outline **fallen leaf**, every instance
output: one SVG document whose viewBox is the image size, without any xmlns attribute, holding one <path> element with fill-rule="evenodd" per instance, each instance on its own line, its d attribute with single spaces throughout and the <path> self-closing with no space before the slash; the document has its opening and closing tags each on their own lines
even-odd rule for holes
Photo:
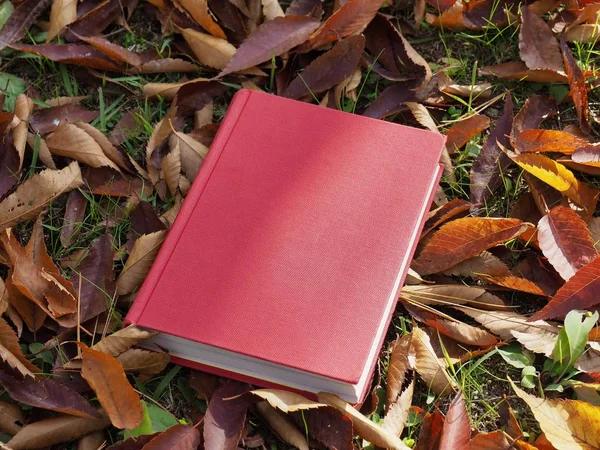
<svg viewBox="0 0 600 450">
<path fill-rule="evenodd" d="M 564 63 L 564 67 L 567 74 L 570 90 L 570 94 L 574 104 L 579 120 L 579 125 L 584 134 L 590 134 L 588 99 L 588 93 L 583 72 L 582 72 L 566 43 L 564 36 L 562 36 L 560 46 Z"/>
<path fill-rule="evenodd" d="M 512 440 L 504 431 L 500 430 L 484 433 L 477 433 L 471 441 L 470 445 L 467 449 L 472 450 L 503 450 L 513 448 L 517 450 L 528 450 L 516 444 L 511 444 Z M 531 450 L 537 450 L 539 449 L 533 448 Z"/>
<path fill-rule="evenodd" d="M 467 212 L 473 205 L 468 201 L 461 199 L 453 199 L 430 213 L 429 217 L 424 226 L 423 232 L 421 234 L 421 239 L 432 230 L 441 224 L 457 216 Z"/>
<path fill-rule="evenodd" d="M 590 233 L 584 221 L 570 208 L 562 206 L 555 206 L 538 223 L 538 239 L 541 250 L 555 269 L 565 280 L 569 280 L 576 272 L 596 258 L 598 254 Z"/>
<path fill-rule="evenodd" d="M 134 429 L 141 423 L 143 416 L 141 403 L 137 393 L 133 389 L 128 381 L 122 366 L 110 355 L 90 348 L 80 343 L 83 364 L 81 374 L 95 392 L 101 405 L 115 427 L 123 429 Z"/>
<path fill-rule="evenodd" d="M 15 435 L 22 429 L 22 425 L 26 422 L 22 411 L 17 405 L 9 403 L 4 402 L 0 402 L 0 430 L 11 435 Z"/>
<path fill-rule="evenodd" d="M 470 445 L 471 427 L 468 413 L 465 405 L 465 401 L 461 391 L 458 391 L 450 404 L 445 418 L 440 437 L 439 450 L 468 450 Z"/>
<path fill-rule="evenodd" d="M 304 410 L 290 413 L 291 417 L 300 429 L 306 430 L 311 437 L 329 449 L 348 450 L 353 450 L 353 428 L 351 419 L 339 410 L 330 406 L 321 408 Z"/>
<path fill-rule="evenodd" d="M 583 206 L 586 203 L 585 198 L 589 189 L 574 176 L 574 174 L 563 165 L 541 154 L 533 153 L 523 153 L 519 154 L 509 154 L 512 160 L 525 170 L 549 185 L 559 191 L 579 205 Z"/>
<path fill-rule="evenodd" d="M 488 117 L 482 115 L 476 114 L 458 122 L 449 129 L 446 135 L 446 147 L 449 153 L 453 154 L 468 143 L 471 139 L 489 127 L 490 121 Z"/>
<path fill-rule="evenodd" d="M 202 64 L 209 67 L 217 69 L 224 69 L 236 52 L 236 48 L 225 39 L 218 38 L 192 29 L 184 29 L 181 31 L 184 38 L 194 53 L 198 61 Z"/>
<path fill-rule="evenodd" d="M 546 398 L 538 398 L 520 389 L 510 380 L 514 391 L 531 409 L 534 416 L 538 422 L 547 439 L 557 448 L 567 450 L 600 448 L 600 408 L 585 402 L 565 399 L 561 400 Z"/>
<path fill-rule="evenodd" d="M 179 185 L 181 169 L 181 159 L 178 141 L 175 146 L 172 147 L 170 152 L 161 160 L 160 165 L 161 169 L 164 174 L 165 181 L 170 193 L 175 196 Z"/>
<path fill-rule="evenodd" d="M 93 419 L 101 417 L 97 411 L 80 395 L 69 387 L 51 379 L 38 377 L 37 378 L 25 377 L 21 379 L 10 375 L 4 371 L 0 371 L 0 382 L 13 400 L 32 406 L 55 411 L 87 419 Z"/>
<path fill-rule="evenodd" d="M 141 285 L 147 274 L 167 234 L 166 229 L 149 234 L 140 236 L 135 242 L 132 250 L 123 269 L 116 282 L 118 296 L 132 292 Z"/>
<path fill-rule="evenodd" d="M 135 348 L 130 348 L 116 357 L 116 360 L 122 365 L 125 372 L 131 372 L 154 375 L 162 372 L 170 361 L 170 357 L 168 353 Z"/>
<path fill-rule="evenodd" d="M 492 294 L 487 292 L 484 288 L 476 286 L 469 286 L 462 284 L 435 284 L 429 285 L 403 286 L 400 296 L 405 297 L 414 303 L 418 303 L 426 305 L 450 306 L 467 304 L 482 309 L 501 309 L 505 307 L 504 301 Z"/>
<path fill-rule="evenodd" d="M 544 308 L 533 315 L 530 320 L 539 320 L 565 316 L 570 310 L 577 309 L 585 310 L 600 303 L 600 299 L 597 294 L 596 290 L 600 285 L 599 281 L 600 277 L 600 258 L 598 257 L 581 268 L 558 290 L 552 299 Z"/>
<path fill-rule="evenodd" d="M 283 53 L 304 42 L 319 25 L 319 22 L 305 16 L 287 16 L 276 18 L 261 25 L 244 41 L 226 67 L 218 76 L 221 76 L 253 67 Z"/>
<path fill-rule="evenodd" d="M 175 131 L 170 139 L 178 140 L 181 160 L 181 168 L 187 179 L 191 181 L 195 179 L 198 172 L 209 150 L 209 148 L 192 137 L 186 134 Z"/>
<path fill-rule="evenodd" d="M 432 391 L 440 395 L 449 395 L 454 389 L 455 383 L 449 376 L 446 371 L 446 367 L 440 363 L 432 347 L 429 336 L 419 328 L 413 327 L 411 344 L 415 354 L 416 360 L 415 366 L 417 372 Z"/>
<path fill-rule="evenodd" d="M 158 435 L 152 439 L 142 447 L 142 450 L 164 450 L 168 449 L 173 450 L 196 450 L 201 443 L 200 433 L 195 427 L 187 425 L 178 424 L 171 427 Z"/>
<path fill-rule="evenodd" d="M 246 417 L 247 404 L 243 397 L 238 397 L 251 390 L 249 385 L 231 381 L 227 381 L 214 392 L 208 404 L 204 421 L 204 427 L 203 432 L 205 449 L 236 450 L 244 428 Z"/>
<path fill-rule="evenodd" d="M 13 141 L 13 133 L 11 129 L 3 138 L 0 144 L 0 199 L 4 198 L 17 184 L 20 178 L 20 158 Z"/>
<path fill-rule="evenodd" d="M 84 322 L 99 315 L 101 313 L 107 310 L 115 293 L 115 284 L 113 268 L 113 250 L 110 234 L 106 233 L 93 241 L 86 256 L 81 261 L 73 277 L 75 284 L 79 288 L 79 313 L 80 321 Z"/>
<path fill-rule="evenodd" d="M 422 275 L 427 275 L 445 270 L 492 247 L 506 242 L 516 237 L 528 226 L 517 219 L 473 218 L 463 218 L 455 220 L 444 225 L 432 235 L 431 239 L 427 242 L 418 257 L 412 264 L 412 268 Z"/>
<path fill-rule="evenodd" d="M 419 87 L 428 83 L 432 77 L 432 73 L 428 63 L 421 57 L 405 38 L 399 30 L 382 14 L 377 14 L 365 29 L 366 47 L 373 57 L 369 57 L 368 61 L 373 71 L 385 78 L 397 81 L 403 81 L 413 79 L 418 80 Z"/>
<path fill-rule="evenodd" d="M 61 63 L 78 65 L 93 69 L 112 71 L 118 72 L 122 70 L 120 66 L 108 58 L 101 52 L 89 45 L 79 44 L 44 44 L 40 45 L 20 44 L 11 44 L 10 47 L 16 50 L 41 56 L 53 61 Z"/>
<path fill-rule="evenodd" d="M 474 319 L 499 337 L 504 340 L 510 340 L 515 338 L 529 350 L 551 356 L 553 351 L 555 342 L 559 331 L 555 326 L 551 325 L 546 322 L 539 320 L 529 322 L 527 317 L 511 311 L 482 311 L 471 308 L 455 307 L 460 311 Z"/>
<path fill-rule="evenodd" d="M 409 416 L 414 390 L 414 378 L 406 388 L 393 403 L 391 403 L 385 416 L 382 426 L 385 430 L 394 435 L 399 437 L 404 429 L 407 420 Z"/>
<path fill-rule="evenodd" d="M 87 419 L 71 416 L 62 416 L 32 423 L 25 426 L 11 439 L 7 445 L 14 450 L 25 450 L 35 448 L 40 448 L 71 441 L 90 433 L 106 428 L 111 422 L 106 419 Z"/>
<path fill-rule="evenodd" d="M 327 407 L 326 404 L 316 402 L 307 399 L 301 395 L 292 392 L 275 389 L 260 389 L 249 392 L 253 395 L 256 396 L 265 401 L 273 407 L 287 413 L 314 408 Z"/>
<path fill-rule="evenodd" d="M 359 435 L 376 446 L 389 449 L 402 450 L 406 450 L 409 448 L 396 436 L 388 432 L 365 417 L 353 407 L 338 397 L 332 394 L 322 392 L 317 395 L 320 402 L 325 403 L 334 407 L 350 417 L 352 421 L 354 429 Z"/>
<path fill-rule="evenodd" d="M 60 124 L 56 130 L 46 138 L 46 143 L 53 154 L 69 157 L 93 167 L 99 167 L 106 166 L 114 169 L 120 171 L 119 167 L 110 159 L 105 154 L 99 143 L 88 133 L 83 129 L 74 124 L 64 122 Z"/>
<path fill-rule="evenodd" d="M 52 6 L 50 14 L 50 28 L 46 39 L 46 43 L 50 42 L 55 37 L 67 26 L 74 22 L 77 18 L 77 0 L 54 0 Z"/>
<path fill-rule="evenodd" d="M 577 150 L 582 147 L 589 145 L 589 142 L 565 131 L 555 130 L 527 129 L 521 132 L 513 141 L 513 146 L 521 152 L 559 152 L 565 154 L 572 154 Z"/>
<path fill-rule="evenodd" d="M 521 23 L 519 35 L 519 50 L 521 58 L 525 63 L 529 69 L 550 69 L 559 72 L 563 71 L 564 67 L 560 52 L 560 47 L 549 26 L 542 18 L 530 12 L 527 6 L 521 5 Z"/>
<path fill-rule="evenodd" d="M 418 83 L 409 80 L 409 82 L 395 83 L 383 90 L 379 95 L 376 100 L 369 105 L 363 113 L 363 116 L 380 119 L 400 111 L 404 102 L 417 100 L 414 90 Z"/>
<path fill-rule="evenodd" d="M 528 98 L 521 109 L 517 114 L 514 119 L 510 135 L 514 138 L 518 136 L 524 131 L 528 129 L 538 128 L 541 123 L 549 117 L 557 113 L 555 100 L 549 97 L 540 95 L 535 95 L 535 96 Z"/>
<path fill-rule="evenodd" d="M 525 81 L 539 83 L 565 83 L 568 81 L 565 73 L 557 72 L 552 69 L 528 69 L 524 62 L 517 61 L 482 67 L 479 72 L 484 75 L 492 75 L 500 78 L 512 80 Z"/>
<path fill-rule="evenodd" d="M 53 0 L 26 0 L 19 3 L 14 10 L 7 22 L 5 23 L 0 32 L 0 50 L 1 50 L 24 37 L 29 28 L 43 11 L 50 5 Z"/>
<path fill-rule="evenodd" d="M 91 45 L 98 50 L 117 63 L 124 63 L 133 67 L 138 67 L 142 65 L 142 58 L 136 53 L 130 51 L 119 45 L 115 44 L 100 36 L 84 36 L 76 35 L 79 39 Z"/>
<path fill-rule="evenodd" d="M 60 238 L 61 244 L 65 247 L 69 247 L 79 233 L 79 227 L 84 220 L 88 201 L 78 190 L 74 190 L 69 193 L 61 230 Z"/>
<path fill-rule="evenodd" d="M 381 5 L 380 0 L 348 0 L 328 18 L 310 38 L 305 45 L 306 50 L 318 48 L 334 41 L 339 40 L 356 33 L 362 30 L 375 16 Z"/>
<path fill-rule="evenodd" d="M 283 440 L 299 450 L 309 450 L 306 436 L 301 433 L 290 420 L 281 414 L 266 402 L 261 402 L 256 405 L 257 410 L 267 423 L 281 438 Z"/>
<path fill-rule="evenodd" d="M 221 27 L 214 20 L 209 10 L 207 0 L 177 0 L 204 29 L 214 36 L 222 39 L 226 39 L 226 36 Z"/>
<path fill-rule="evenodd" d="M 80 438 L 77 445 L 77 450 L 97 450 L 105 447 L 106 440 L 102 431 L 96 431 Z"/>
<path fill-rule="evenodd" d="M 280 16 L 284 16 L 285 14 L 283 10 L 280 5 L 278 0 L 261 0 L 263 8 L 263 14 L 266 20 L 268 21 Z"/>
<path fill-rule="evenodd" d="M 427 413 L 423 421 L 419 434 L 415 450 L 429 450 L 438 449 L 439 443 L 444 421 L 444 417 L 438 409 L 435 409 L 433 413 Z"/>
<path fill-rule="evenodd" d="M 138 118 L 139 110 L 136 108 L 129 111 L 122 116 L 112 130 L 107 139 L 114 145 L 120 145 L 136 135 L 138 131 L 141 127 Z"/>
<path fill-rule="evenodd" d="M 390 347 L 390 358 L 388 368 L 386 390 L 386 411 L 396 402 L 404 384 L 406 374 L 412 365 L 409 359 L 409 354 L 411 346 L 412 334 L 407 334 L 396 339 Z"/>
<path fill-rule="evenodd" d="M 93 350 L 105 353 L 112 356 L 116 356 L 126 351 L 135 345 L 158 334 L 154 331 L 149 331 L 141 329 L 134 325 L 130 325 L 112 334 L 105 337 L 93 346 L 90 348 Z"/>
<path fill-rule="evenodd" d="M 10 360 L 14 357 L 31 373 L 27 374 L 33 376 L 33 373 L 40 373 L 41 371 L 37 366 L 33 364 L 25 357 L 19 344 L 18 338 L 13 329 L 4 319 L 0 317 L 0 345 L 13 356 L 6 357 L 1 351 L 0 356 L 4 360 L 8 362 L 11 367 L 14 367 Z M 0 290 L 4 289 L 4 283 L 0 282 Z"/>
<path fill-rule="evenodd" d="M 284 93 L 284 96 L 295 99 L 305 96 L 322 92 L 335 86 L 353 73 L 359 63 L 365 44 L 365 38 L 359 35 L 349 37 L 335 44 L 333 48 L 318 57 L 310 64 L 291 82 Z"/>
</svg>

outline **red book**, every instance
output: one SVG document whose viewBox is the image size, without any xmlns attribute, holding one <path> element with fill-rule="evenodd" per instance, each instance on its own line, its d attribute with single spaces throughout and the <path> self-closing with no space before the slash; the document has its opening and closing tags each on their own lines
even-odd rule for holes
<svg viewBox="0 0 600 450">
<path fill-rule="evenodd" d="M 350 402 L 358 402 L 365 394 L 406 273 L 440 176 L 439 160 L 444 143 L 443 135 L 243 89 L 235 95 L 206 159 L 125 321 L 162 332 L 153 342 L 169 350 L 176 362 L 267 387 L 275 385 L 307 392 L 330 391 Z"/>
</svg>

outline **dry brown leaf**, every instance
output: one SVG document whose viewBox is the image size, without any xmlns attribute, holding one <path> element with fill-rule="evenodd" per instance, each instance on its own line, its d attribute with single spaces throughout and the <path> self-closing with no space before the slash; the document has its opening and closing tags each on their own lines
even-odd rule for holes
<svg viewBox="0 0 600 450">
<path fill-rule="evenodd" d="M 55 131 L 46 138 L 46 143 L 52 154 L 64 156 L 71 158 L 86 164 L 92 167 L 100 167 L 105 166 L 110 167 L 120 172 L 119 167 L 105 155 L 101 147 L 92 136 L 85 131 L 74 124 L 66 122 L 62 122 Z"/>
<path fill-rule="evenodd" d="M 448 395 L 452 393 L 455 388 L 455 383 L 449 376 L 446 371 L 446 367 L 442 364 L 436 355 L 431 343 L 429 336 L 417 326 L 413 327 L 411 344 L 416 358 L 416 370 L 431 390 L 440 395 Z"/>
<path fill-rule="evenodd" d="M 22 411 L 17 405 L 9 403 L 4 402 L 0 402 L 0 430 L 11 435 L 17 434 L 22 428 L 22 424 L 26 422 Z"/>
<path fill-rule="evenodd" d="M 258 411 L 273 430 L 285 441 L 300 450 L 309 450 L 307 442 L 306 436 L 302 434 L 290 420 L 280 414 L 266 402 L 261 402 L 256 405 Z"/>
<path fill-rule="evenodd" d="M 8 443 L 9 448 L 13 450 L 24 450 L 40 448 L 71 441 L 95 431 L 102 430 L 111 424 L 108 419 L 87 419 L 71 416 L 59 416 L 59 417 L 43 420 L 29 424 L 22 428 Z"/>
<path fill-rule="evenodd" d="M 169 354 L 164 352 L 159 352 L 135 348 L 127 350 L 116 357 L 117 361 L 121 364 L 126 372 L 133 372 L 143 374 L 155 375 L 163 371 L 169 362 L 170 358 Z"/>
<path fill-rule="evenodd" d="M 118 296 L 132 292 L 142 284 L 167 234 L 167 230 L 162 230 L 153 233 L 140 236 L 135 242 L 133 248 L 123 269 L 116 282 Z"/>
<path fill-rule="evenodd" d="M 322 407 L 327 407 L 327 404 L 315 402 L 293 392 L 286 391 L 275 389 L 261 389 L 252 391 L 251 394 L 256 396 L 267 402 L 269 404 L 274 408 L 281 410 L 283 412 L 288 413 L 296 411 Z"/>
<path fill-rule="evenodd" d="M 462 284 L 438 284 L 434 285 L 426 285 L 404 286 L 400 295 L 414 303 L 429 305 L 450 306 L 467 304 L 482 309 L 503 309 L 505 305 L 503 301 L 498 297 L 488 292 L 483 288 L 475 286 L 469 286 Z"/>
<path fill-rule="evenodd" d="M 83 183 L 79 166 L 77 162 L 73 162 L 62 170 L 55 170 L 47 169 L 20 184 L 14 193 L 5 198 L 0 204 L 0 231 L 8 228 L 19 222 L 31 219 L 36 217 L 46 205 L 64 193 L 76 188 L 80 187 Z"/>
<path fill-rule="evenodd" d="M 408 450 L 409 448 L 396 436 L 369 420 L 353 407 L 338 397 L 332 394 L 322 392 L 318 394 L 319 401 L 332 406 L 338 409 L 351 418 L 354 429 L 359 435 L 376 446 L 388 449 L 401 450 Z"/>
<path fill-rule="evenodd" d="M 396 402 L 404 383 L 407 371 L 412 367 L 409 359 L 409 355 L 411 346 L 412 335 L 410 333 L 398 338 L 390 347 L 390 358 L 387 375 L 386 398 L 386 410 L 389 410 L 392 404 Z"/>
<path fill-rule="evenodd" d="M 195 178 L 209 150 L 209 148 L 188 135 L 180 132 L 175 131 L 171 137 L 170 144 L 172 149 L 175 145 L 179 146 L 181 165 L 181 169 L 188 180 L 193 181 Z"/>
<path fill-rule="evenodd" d="M 8 324 L 5 320 L 0 317 L 0 345 L 3 347 L 0 351 L 0 357 L 9 364 L 12 368 L 19 368 L 14 359 L 18 360 L 28 373 L 25 374 L 32 376 L 34 375 L 30 372 L 39 373 L 42 371 L 36 366 L 28 361 L 23 353 L 19 344 L 17 335 L 13 329 Z M 24 372 L 21 368 L 20 372 L 24 374 Z"/>
<path fill-rule="evenodd" d="M 192 29 L 182 29 L 182 35 L 194 53 L 198 61 L 202 64 L 209 67 L 217 69 L 224 69 L 236 52 L 236 48 L 225 39 L 218 38 Z"/>
<path fill-rule="evenodd" d="M 52 155 L 44 139 L 40 138 L 33 134 L 28 132 L 27 137 L 27 142 L 30 147 L 35 148 L 36 143 L 36 139 L 39 139 L 38 156 L 41 162 L 48 168 L 55 170 L 58 170 L 53 160 Z"/>
<path fill-rule="evenodd" d="M 77 450 L 100 450 L 106 447 L 105 446 L 106 440 L 102 431 L 96 431 L 80 438 L 78 441 Z"/>
<path fill-rule="evenodd" d="M 101 131 L 87 123 L 79 121 L 74 124 L 75 125 L 88 133 L 98 144 L 101 148 L 105 156 L 107 157 L 122 169 L 129 171 L 129 167 L 128 162 L 123 153 L 115 147 Z"/>
<path fill-rule="evenodd" d="M 114 356 L 122 354 L 133 346 L 158 334 L 157 332 L 144 330 L 134 325 L 130 325 L 110 335 L 105 337 L 93 346 L 91 347 L 93 350 L 102 352 Z"/>
<path fill-rule="evenodd" d="M 95 392 L 101 405 L 115 427 L 123 429 L 133 429 L 140 425 L 143 419 L 143 413 L 140 399 L 128 381 L 122 366 L 116 361 L 114 357 L 105 353 L 91 349 L 80 343 L 83 363 L 81 375 Z"/>
<path fill-rule="evenodd" d="M 263 15 L 265 16 L 265 20 L 272 20 L 277 17 L 284 16 L 285 14 L 279 3 L 279 0 L 261 0 L 262 5 Z"/>
<path fill-rule="evenodd" d="M 77 18 L 77 0 L 54 0 L 50 14 L 50 26 L 46 40 L 47 44 L 62 31 L 67 26 L 74 22 Z"/>
<path fill-rule="evenodd" d="M 170 153 L 163 157 L 160 163 L 161 169 L 163 171 L 166 184 L 171 194 L 175 195 L 180 182 L 181 162 L 179 141 L 176 141 L 176 144 L 172 147 Z"/>
<path fill-rule="evenodd" d="M 18 153 L 19 157 L 19 164 L 17 172 L 20 172 L 22 168 L 27 140 L 28 129 L 29 125 L 28 120 L 30 115 L 33 110 L 33 102 L 25 94 L 21 94 L 16 97 L 14 110 L 15 118 L 12 123 L 17 122 L 13 129 L 13 140 L 14 146 Z"/>
<path fill-rule="evenodd" d="M 399 437 L 402 433 L 409 414 L 415 385 L 414 378 L 407 387 L 389 407 L 383 421 L 382 427 L 391 434 Z"/>
</svg>

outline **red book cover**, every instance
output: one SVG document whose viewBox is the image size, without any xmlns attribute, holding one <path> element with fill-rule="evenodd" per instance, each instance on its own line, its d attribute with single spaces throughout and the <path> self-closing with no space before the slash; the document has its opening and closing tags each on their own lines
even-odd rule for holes
<svg viewBox="0 0 600 450">
<path fill-rule="evenodd" d="M 440 175 L 439 160 L 445 137 L 434 133 L 243 89 L 236 94 L 204 163 L 125 321 L 164 333 L 155 342 L 168 349 L 177 361 L 265 385 L 282 385 L 307 392 L 332 391 L 350 401 L 358 401 L 365 392 L 429 206 Z"/>
</svg>

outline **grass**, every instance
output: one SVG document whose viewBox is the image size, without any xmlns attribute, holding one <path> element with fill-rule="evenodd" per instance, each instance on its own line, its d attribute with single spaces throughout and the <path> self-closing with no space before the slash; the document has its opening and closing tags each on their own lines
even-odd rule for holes
<svg viewBox="0 0 600 450">
<path fill-rule="evenodd" d="M 178 80 L 178 74 L 115 77 L 111 79 L 84 77 L 71 66 L 52 62 L 38 56 L 5 51 L 5 70 L 23 76 L 29 89 L 36 91 L 40 98 L 50 99 L 62 96 L 88 96 L 84 104 L 99 111 L 99 116 L 92 124 L 107 134 L 126 112 L 135 109 L 140 132 L 124 143 L 123 148 L 138 161 L 144 158 L 146 145 L 155 123 L 165 115 L 170 103 L 161 99 L 151 100 L 133 96 L 127 91 L 137 92 L 146 82 L 170 82 Z M 502 27 L 491 26 L 483 31 L 452 32 L 423 25 L 417 37 L 408 39 L 435 71 L 445 67 L 455 83 L 473 86 L 485 80 L 477 72 L 481 67 L 518 59 L 518 29 L 513 23 Z M 510 366 L 494 351 L 461 364 L 451 366 L 450 375 L 463 392 L 473 425 L 481 431 L 498 429 L 499 420 L 498 407 L 508 395 L 525 431 L 533 435 L 540 431 L 529 410 L 516 401 L 505 375 L 518 379 L 519 371 Z M 110 196 L 92 195 L 80 190 L 87 202 L 86 216 L 77 226 L 79 234 L 68 248 L 61 245 L 60 236 L 66 200 L 51 203 L 44 223 L 49 253 L 56 261 L 86 247 L 105 231 L 107 220 L 117 224 L 112 229 L 116 250 L 126 243 L 131 224 L 120 203 Z M 189 384 L 189 370 L 172 364 L 164 373 L 149 380 L 135 379 L 136 388 L 150 402 L 156 402 L 179 419 L 192 411 L 205 412 L 206 403 L 198 400 Z M 121 33 L 117 41 L 134 51 L 153 49 L 160 55 L 167 57 L 171 51 L 172 38 L 163 36 L 140 15 L 134 15 L 131 32 Z M 469 198 L 470 167 L 485 141 L 485 135 L 478 135 L 454 156 L 456 181 L 444 180 L 443 187 L 448 198 Z M 505 175 L 503 185 L 483 208 L 486 216 L 506 216 L 526 187 L 519 170 L 514 168 Z M 492 84 L 494 93 L 510 92 L 518 110 L 531 95 L 542 93 L 561 99 L 568 90 L 566 86 L 488 79 Z M 342 110 L 354 112 L 373 102 L 389 83 L 372 72 L 370 67 L 364 70 L 356 101 L 344 98 Z M 477 112 L 477 99 L 472 96 L 465 98 L 456 97 L 457 104 L 446 109 L 438 119 L 439 130 L 443 133 L 456 121 Z M 413 404 L 428 412 L 438 407 L 444 412 L 449 399 L 440 399 L 417 377 Z M 575 45 L 574 55 L 583 68 L 592 69 L 600 53 L 593 44 Z M 399 306 L 387 339 L 388 344 L 395 336 L 408 333 L 413 326 L 409 316 Z M 561 126 L 577 122 L 572 105 L 567 103 L 560 106 L 556 123 Z M 53 353 L 31 346 L 26 351 L 37 354 L 38 362 L 48 369 L 53 361 Z M 215 101 L 215 121 L 222 119 L 229 101 L 228 96 Z M 407 439 L 417 439 L 420 423 L 416 416 L 410 416 Z M 503 100 L 487 107 L 484 113 L 494 120 L 502 114 Z M 24 242 L 29 238 L 32 223 L 17 225 L 14 233 Z M 380 383 L 384 387 L 389 355 L 385 351 L 379 361 Z M 169 204 L 152 195 L 148 200 L 162 212 Z M 600 105 L 599 89 L 594 89 L 589 97 L 592 107 Z M 35 155 L 29 163 L 29 175 L 42 168 Z M 513 294 L 513 305 L 525 305 L 525 296 Z M 271 91 L 274 87 L 274 70 L 266 83 Z M 268 435 L 263 425 L 251 421 L 251 425 Z M 586 180 L 600 188 L 600 181 L 591 177 Z M 41 35 L 29 35 L 31 41 L 38 42 Z M 110 437 L 115 441 L 122 437 L 116 434 Z M 123 311 L 127 308 L 118 306 L 117 310 Z"/>
</svg>

